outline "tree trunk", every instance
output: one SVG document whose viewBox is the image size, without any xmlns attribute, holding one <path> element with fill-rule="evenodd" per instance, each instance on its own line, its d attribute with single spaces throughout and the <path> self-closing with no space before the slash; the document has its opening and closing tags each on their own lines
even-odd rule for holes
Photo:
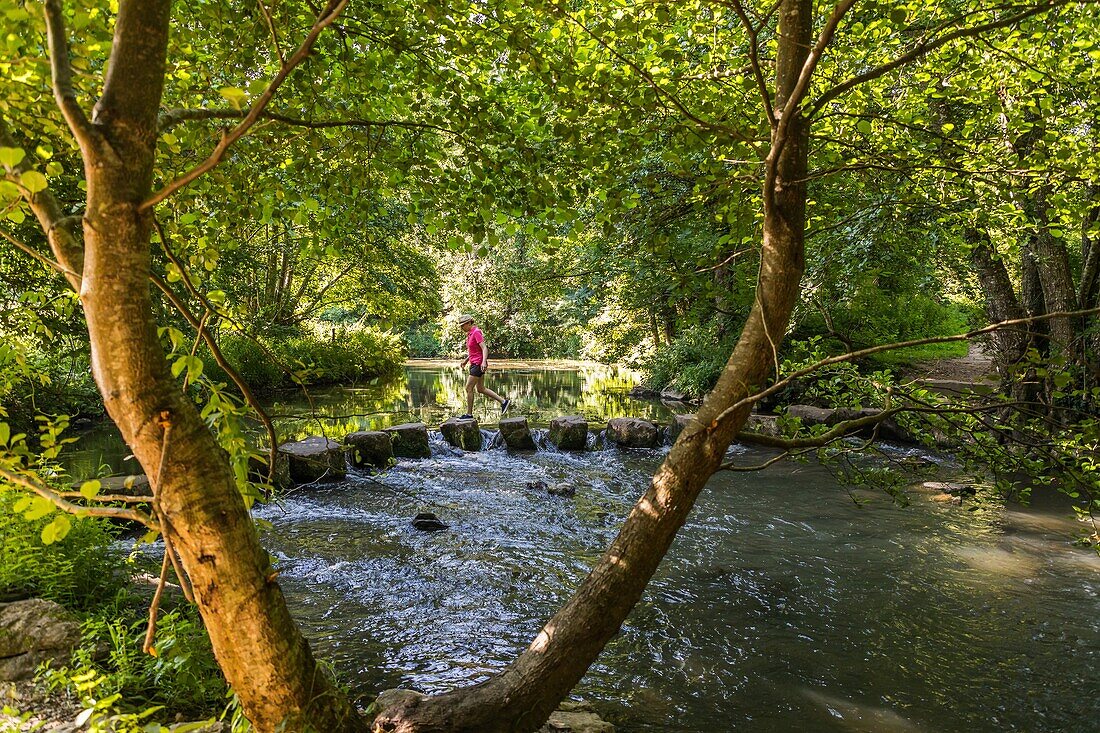
<svg viewBox="0 0 1100 733">
<path fill-rule="evenodd" d="M 334 693 L 292 620 L 224 454 L 187 397 L 169 373 L 152 317 L 149 291 L 151 212 L 140 212 L 140 204 L 150 195 L 156 142 L 156 119 L 164 79 L 170 8 L 169 0 L 122 0 L 104 88 L 91 122 L 72 123 L 82 141 L 88 193 L 84 227 L 85 249 L 80 296 L 88 323 L 93 373 L 108 412 L 154 485 L 155 507 L 165 533 L 179 551 L 221 668 L 241 700 L 245 713 L 260 733 L 311 728 L 336 732 L 361 730 L 364 724 L 344 697 Z M 60 4 L 55 0 L 46 7 L 60 18 Z"/>
<path fill-rule="evenodd" d="M 1024 312 L 1015 293 L 1009 274 L 1002 259 L 996 257 L 987 232 L 969 228 L 964 235 L 971 247 L 971 261 L 978 275 L 986 304 L 986 315 L 991 323 L 1024 318 Z M 1026 353 L 1029 341 L 1027 333 L 1020 330 L 1001 330 L 993 333 L 991 339 L 994 352 L 994 363 L 1003 380 L 1009 376 L 1012 368 Z"/>
<path fill-rule="evenodd" d="M 1072 311 L 1077 309 L 1076 291 L 1071 272 L 1068 254 L 1064 241 L 1052 236 L 1049 223 L 1049 207 L 1047 203 L 1047 190 L 1045 186 L 1029 197 L 1028 211 L 1035 227 L 1030 247 L 1041 285 L 1045 312 L 1050 313 Z M 1068 357 L 1072 356 L 1077 338 L 1076 319 L 1068 317 L 1050 319 L 1048 326 L 1055 353 L 1059 352 Z"/>
<path fill-rule="evenodd" d="M 776 366 L 776 353 L 798 298 L 800 280 L 804 267 L 804 236 L 809 125 L 794 106 L 783 135 L 774 129 L 765 182 L 762 259 L 755 302 L 740 338 L 716 386 L 656 472 L 650 486 L 625 521 L 618 536 L 569 601 L 550 619 L 525 652 L 502 673 L 482 684 L 436 697 L 404 696 L 375 718 L 375 730 L 397 733 L 524 733 L 536 730 L 577 683 L 634 607 L 708 479 L 723 461 L 727 447 L 750 413 L 751 405 L 730 409 L 768 380 Z M 783 0 L 780 8 L 776 108 L 781 109 L 794 89 L 811 45 L 812 5 L 808 0 Z"/>
</svg>

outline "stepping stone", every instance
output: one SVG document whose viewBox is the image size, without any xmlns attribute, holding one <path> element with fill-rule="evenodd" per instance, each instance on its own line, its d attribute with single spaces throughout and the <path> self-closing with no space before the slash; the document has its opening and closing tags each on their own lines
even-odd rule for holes
<svg viewBox="0 0 1100 733">
<path fill-rule="evenodd" d="M 447 442 L 451 445 L 466 451 L 477 451 L 481 449 L 482 438 L 479 425 L 476 419 L 452 417 L 441 424 L 440 431 Z"/>
<path fill-rule="evenodd" d="M 290 488 L 293 484 L 291 477 L 289 456 L 281 451 L 276 451 L 275 460 L 275 469 L 272 476 L 272 486 L 276 489 L 283 489 Z M 250 456 L 249 461 L 249 477 L 253 482 L 263 484 L 267 482 L 269 473 L 268 464 L 270 456 L 263 447 L 263 456 Z"/>
<path fill-rule="evenodd" d="M 506 418 L 500 420 L 499 425 L 500 434 L 508 448 L 512 450 L 535 450 L 536 447 L 525 416 Z"/>
<path fill-rule="evenodd" d="M 385 468 L 389 466 L 394 456 L 392 434 L 384 431 L 359 431 L 348 434 L 343 441 L 349 449 L 348 454 L 352 464 L 358 467 L 369 466 L 380 468 Z"/>
<path fill-rule="evenodd" d="M 659 431 L 656 425 L 650 421 L 638 418 L 613 418 L 608 423 L 606 436 L 619 446 L 629 448 L 653 448 L 657 446 L 659 441 Z"/>
<path fill-rule="evenodd" d="M 426 424 L 419 423 L 409 423 L 385 428 L 383 432 L 389 433 L 392 437 L 393 454 L 397 457 L 416 458 L 427 458 L 431 456 Z"/>
<path fill-rule="evenodd" d="M 749 415 L 743 428 L 744 431 L 772 437 L 779 437 L 782 432 L 778 423 L 778 417 L 774 415 L 754 414 Z"/>
<path fill-rule="evenodd" d="M 346 478 L 346 466 L 344 450 L 340 443 L 324 437 L 311 437 L 301 441 L 284 443 L 278 450 L 289 458 L 289 472 L 291 480 L 295 485 L 325 481 L 336 481 Z"/>
<path fill-rule="evenodd" d="M 548 439 L 560 450 L 584 450 L 587 444 L 588 432 L 588 423 L 582 416 L 561 416 L 551 420 L 548 433 Z"/>
</svg>

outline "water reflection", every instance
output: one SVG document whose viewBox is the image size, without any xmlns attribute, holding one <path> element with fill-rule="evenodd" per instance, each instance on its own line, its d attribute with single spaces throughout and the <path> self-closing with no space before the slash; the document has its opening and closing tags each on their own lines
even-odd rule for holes
<svg viewBox="0 0 1100 733">
<path fill-rule="evenodd" d="M 465 412 L 465 374 L 458 369 L 455 361 L 411 360 L 398 378 L 377 384 L 312 391 L 307 394 L 298 391 L 284 392 L 264 401 L 281 440 L 297 440 L 314 434 L 340 438 L 352 431 L 378 429 L 407 422 L 422 422 L 434 427 L 450 417 Z M 570 414 L 583 415 L 597 428 L 613 417 L 636 416 L 667 423 L 675 409 L 657 402 L 633 399 L 626 394 L 640 381 L 637 374 L 624 368 L 585 362 L 525 362 L 497 360 L 486 379 L 487 387 L 514 400 L 508 416 L 526 415 L 532 427 L 546 426 L 553 417 Z M 81 435 L 79 441 L 65 458 L 65 467 L 74 478 L 86 478 L 109 473 L 141 472 L 113 425 L 107 423 Z M 494 427 L 500 418 L 499 405 L 477 394 L 473 412 L 483 426 Z M 264 440 L 258 423 L 255 427 L 258 442 Z M 691 407 L 675 406 L 680 412 Z"/>
<path fill-rule="evenodd" d="M 419 421 L 433 426 L 465 410 L 465 375 L 454 362 L 414 361 L 407 365 L 404 375 L 387 384 L 331 390 L 313 395 L 312 402 L 297 393 L 273 400 L 270 407 L 284 438 L 297 438 L 323 430 L 334 436 L 357 430 L 379 429 L 404 422 Z M 634 416 L 667 422 L 674 410 L 659 403 L 633 399 L 626 394 L 639 380 L 635 373 L 619 367 L 587 363 L 518 362 L 496 361 L 485 382 L 489 388 L 514 400 L 508 416 L 527 416 L 532 426 L 546 426 L 553 417 L 569 414 L 584 415 L 593 425 L 601 425 L 613 417 Z M 477 394 L 473 413 L 482 425 L 495 426 L 500 417 L 499 405 Z"/>
</svg>

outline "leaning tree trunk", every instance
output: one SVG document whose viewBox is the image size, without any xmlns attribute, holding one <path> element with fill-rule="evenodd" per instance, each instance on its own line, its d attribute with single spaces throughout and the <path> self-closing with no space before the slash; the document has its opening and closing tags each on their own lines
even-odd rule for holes
<svg viewBox="0 0 1100 733">
<path fill-rule="evenodd" d="M 796 99 L 782 132 L 774 132 L 764 188 L 763 252 L 755 302 L 740 338 L 716 386 L 656 472 L 649 487 L 625 521 L 618 536 L 569 601 L 549 620 L 525 652 L 499 675 L 482 684 L 436 697 L 399 696 L 374 719 L 375 730 L 399 733 L 522 733 L 536 730 L 585 673 L 634 607 L 708 479 L 723 461 L 728 446 L 751 410 L 749 403 L 731 410 L 770 378 L 777 367 L 776 353 L 797 300 L 804 263 L 805 206 L 809 124 L 799 115 Z M 812 5 L 808 0 L 782 0 L 778 38 L 776 109 L 781 110 L 795 89 L 811 44 Z"/>
<path fill-rule="evenodd" d="M 163 88 L 170 15 L 170 0 L 122 0 L 102 95 L 88 121 L 66 82 L 68 62 L 60 0 L 46 0 L 58 102 L 81 147 L 87 184 L 87 207 L 83 221 L 84 251 L 79 293 L 88 324 L 93 373 L 108 412 L 153 483 L 155 508 L 165 535 L 179 551 L 218 660 L 252 724 L 262 733 L 314 729 L 337 732 L 363 729 L 364 724 L 343 696 L 335 694 L 294 624 L 225 457 L 191 401 L 171 377 L 153 320 L 149 287 L 152 214 L 140 205 L 150 196 L 157 135 L 156 118 Z"/>
</svg>

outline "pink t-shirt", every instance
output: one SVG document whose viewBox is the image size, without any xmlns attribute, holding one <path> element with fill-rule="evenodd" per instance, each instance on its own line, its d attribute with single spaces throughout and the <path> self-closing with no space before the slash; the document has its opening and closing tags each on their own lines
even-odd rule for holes
<svg viewBox="0 0 1100 733">
<path fill-rule="evenodd" d="M 483 333 L 479 328 L 475 326 L 468 332 L 467 345 L 470 363 L 474 364 L 481 365 L 483 361 L 481 346 L 484 340 Z"/>
</svg>

